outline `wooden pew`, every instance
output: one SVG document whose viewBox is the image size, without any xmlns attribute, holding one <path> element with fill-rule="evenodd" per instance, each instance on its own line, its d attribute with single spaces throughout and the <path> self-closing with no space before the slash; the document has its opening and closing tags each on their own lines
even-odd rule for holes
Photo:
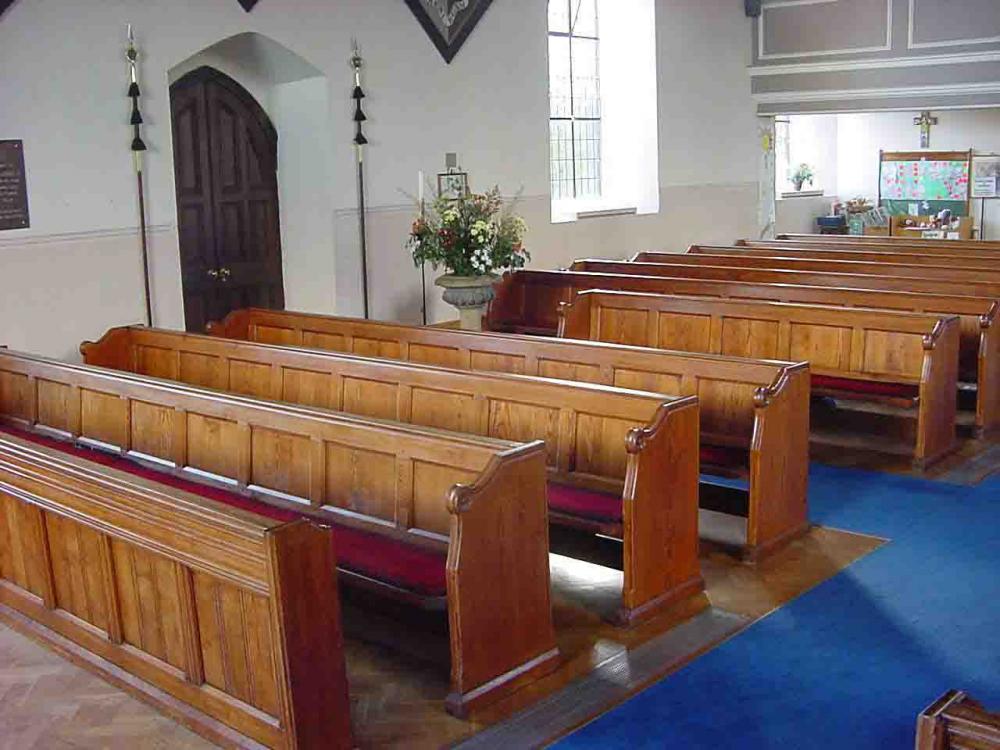
<svg viewBox="0 0 1000 750">
<path fill-rule="evenodd" d="M 881 261 L 870 261 L 804 256 L 800 257 L 779 255 L 763 256 L 738 252 L 716 252 L 720 247 L 694 245 L 684 254 L 661 252 L 643 252 L 636 255 L 632 261 L 639 263 L 670 264 L 679 262 L 701 266 L 720 266 L 735 265 L 741 268 L 784 269 L 807 271 L 824 271 L 855 274 L 904 277 L 941 280 L 975 282 L 987 280 L 1000 281 L 1000 269 L 995 262 L 992 269 L 964 265 L 964 260 L 954 259 L 945 263 L 939 258 L 936 264 L 910 264 L 898 262 L 888 257 Z"/>
<path fill-rule="evenodd" d="M 488 326 L 495 331 L 529 332 L 556 335 L 559 302 L 570 302 L 578 292 L 589 289 L 789 302 L 898 310 L 959 315 L 961 323 L 959 359 L 959 378 L 976 392 L 975 426 L 978 434 L 1000 429 L 1000 304 L 991 298 L 773 283 L 759 283 L 583 272 L 522 270 L 504 275 L 488 314 Z M 707 408 L 702 397 L 702 409 Z"/>
<path fill-rule="evenodd" d="M 818 260 L 853 260 L 871 263 L 898 263 L 911 266 L 939 266 L 953 262 L 965 268 L 974 268 L 994 271 L 1000 268 L 997 258 L 978 253 L 974 255 L 963 255 L 960 260 L 924 253 L 914 248 L 909 248 L 906 252 L 872 251 L 861 248 L 836 246 L 810 247 L 789 246 L 776 243 L 755 242 L 749 245 L 736 245 L 732 247 L 712 247 L 708 249 L 698 245 L 693 245 L 687 249 L 689 253 L 709 253 L 713 255 L 753 256 L 759 258 L 814 258 Z M 640 252 L 635 259 L 648 262 L 657 260 Z"/>
<path fill-rule="evenodd" d="M 452 678 L 447 707 L 457 714 L 501 697 L 555 667 L 559 658 L 551 619 L 543 443 L 539 441 L 524 445 L 247 398 L 103 369 L 0 350 L 0 420 L 106 450 L 128 465 L 138 458 L 168 480 L 183 476 L 191 489 L 201 487 L 193 478 L 210 483 L 214 499 L 267 512 L 282 509 L 327 522 L 334 528 L 341 580 L 412 604 L 449 610 Z M 503 528 L 518 528 L 519 534 L 496 534 Z"/>
<path fill-rule="evenodd" d="M 951 240 L 927 240 L 910 237 L 860 237 L 847 235 L 839 237 L 832 235 L 778 235 L 778 239 L 765 241 L 798 245 L 804 247 L 812 247 L 819 243 L 826 245 L 861 247 L 874 251 L 883 250 L 892 252 L 909 251 L 927 253 L 934 255 L 962 255 L 966 253 L 995 254 L 1000 250 L 1000 242 L 991 242 Z M 737 244 L 745 241 L 741 239 Z"/>
<path fill-rule="evenodd" d="M 785 268 L 756 268 L 740 265 L 740 259 L 731 258 L 719 259 L 711 265 L 698 265 L 697 256 L 677 255 L 678 261 L 674 263 L 641 263 L 584 259 L 574 262 L 569 270 L 594 272 L 772 283 L 783 283 L 896 291 L 908 291 L 943 294 L 984 296 L 1000 301 L 1000 281 L 983 280 L 953 280 L 949 277 L 937 278 L 932 276 L 918 277 L 887 275 L 886 271 L 867 273 L 852 273 L 841 270 L 808 271 Z"/>
<path fill-rule="evenodd" d="M 490 372 L 472 372 L 303 349 L 257 344 L 137 326 L 112 329 L 98 341 L 80 347 L 86 363 L 264 398 L 299 403 L 426 426 L 513 440 L 545 439 L 552 482 L 549 488 L 551 521 L 624 540 L 624 597 L 616 620 L 631 625 L 704 589 L 698 562 L 698 406 L 696 397 L 679 398 L 606 386 Z"/>
<path fill-rule="evenodd" d="M 599 291 L 580 292 L 572 302 L 561 305 L 559 336 L 660 348 L 770 359 L 809 360 L 813 394 L 881 402 L 917 411 L 915 462 L 921 468 L 954 451 L 959 332 L 958 317 L 796 304 Z"/>
<path fill-rule="evenodd" d="M 235 339 L 311 347 L 419 362 L 428 362 L 465 370 L 511 372 L 686 395 L 697 395 L 700 403 L 701 463 L 715 473 L 733 473 L 748 479 L 743 514 L 748 516 L 740 542 L 745 556 L 753 560 L 777 548 L 807 528 L 808 417 L 808 371 L 807 366 L 586 342 L 419 327 L 301 313 L 249 309 L 232 312 L 224 321 L 208 325 L 211 334 Z M 705 523 L 701 528 L 702 537 L 714 538 Z M 706 507 L 720 509 L 708 501 Z"/>
<path fill-rule="evenodd" d="M 229 507 L 194 494 L 86 459 L 87 450 L 67 451 L 56 442 L 0 426 L 0 620 L 48 646 L 71 661 L 107 679 L 220 745 L 286 748 L 351 748 L 350 716 L 331 530 L 303 520 L 287 522 Z"/>
<path fill-rule="evenodd" d="M 988 711 L 978 702 L 960 690 L 949 690 L 937 699 L 918 716 L 916 732 L 915 750 L 1000 750 L 1000 714 Z"/>
</svg>

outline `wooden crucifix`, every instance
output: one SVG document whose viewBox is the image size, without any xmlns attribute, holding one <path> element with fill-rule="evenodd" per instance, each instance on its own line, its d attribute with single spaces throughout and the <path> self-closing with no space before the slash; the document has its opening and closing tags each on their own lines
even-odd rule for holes
<svg viewBox="0 0 1000 750">
<path fill-rule="evenodd" d="M 920 148 L 930 148 L 930 142 L 931 126 L 938 124 L 938 118 L 932 116 L 930 111 L 922 111 L 919 116 L 913 119 L 913 124 L 920 127 Z"/>
</svg>

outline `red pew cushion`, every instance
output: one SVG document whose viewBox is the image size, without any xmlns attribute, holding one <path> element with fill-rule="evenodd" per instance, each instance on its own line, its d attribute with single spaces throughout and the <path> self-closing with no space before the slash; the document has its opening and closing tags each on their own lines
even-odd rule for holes
<svg viewBox="0 0 1000 750">
<path fill-rule="evenodd" d="M 910 384 L 858 380 L 831 376 L 817 375 L 813 374 L 811 379 L 812 387 L 819 388 L 844 391 L 861 395 L 882 396 L 909 399 L 916 399 L 919 395 L 919 386 Z"/>
<path fill-rule="evenodd" d="M 621 522 L 623 517 L 622 500 L 620 496 L 549 482 L 548 487 L 548 499 L 549 509 L 601 522 Z"/>
<path fill-rule="evenodd" d="M 702 445 L 700 448 L 700 461 L 702 465 L 728 466 L 746 468 L 749 461 L 747 450 L 741 448 L 712 445 Z"/>
<path fill-rule="evenodd" d="M 442 596 L 446 595 L 445 555 L 378 534 L 367 532 L 339 524 L 331 524 L 334 531 L 334 545 L 339 567 L 427 596 Z M 196 482 L 138 464 L 130 459 L 79 446 L 60 440 L 0 425 L 0 431 L 90 461 L 215 501 L 255 513 L 278 521 L 289 522 L 302 518 L 304 514 L 230 491 Z"/>
</svg>

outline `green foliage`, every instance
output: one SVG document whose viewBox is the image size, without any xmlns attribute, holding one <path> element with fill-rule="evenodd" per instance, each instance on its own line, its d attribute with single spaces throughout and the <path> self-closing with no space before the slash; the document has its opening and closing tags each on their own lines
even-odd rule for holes
<svg viewBox="0 0 1000 750">
<path fill-rule="evenodd" d="M 806 163 L 801 163 L 795 171 L 791 174 L 790 179 L 797 188 L 801 188 L 802 185 L 807 182 L 812 186 L 814 178 L 814 173 L 811 167 Z"/>
<path fill-rule="evenodd" d="M 428 261 L 435 268 L 442 266 L 450 273 L 463 276 L 476 276 L 524 266 L 530 255 L 521 242 L 527 228 L 524 220 L 512 213 L 513 206 L 505 207 L 499 189 L 495 187 L 486 193 L 469 195 L 455 199 L 439 197 L 432 202 L 423 217 L 418 217 L 413 223 L 407 244 L 416 266 Z"/>
</svg>

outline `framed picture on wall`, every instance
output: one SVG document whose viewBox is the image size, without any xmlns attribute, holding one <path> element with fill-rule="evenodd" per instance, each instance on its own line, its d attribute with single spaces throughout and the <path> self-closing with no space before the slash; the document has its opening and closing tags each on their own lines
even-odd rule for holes
<svg viewBox="0 0 1000 750">
<path fill-rule="evenodd" d="M 468 174 L 464 172 L 448 172 L 437 174 L 437 183 L 438 193 L 440 197 L 450 200 L 455 200 L 464 197 L 469 194 L 468 178 Z"/>
</svg>

